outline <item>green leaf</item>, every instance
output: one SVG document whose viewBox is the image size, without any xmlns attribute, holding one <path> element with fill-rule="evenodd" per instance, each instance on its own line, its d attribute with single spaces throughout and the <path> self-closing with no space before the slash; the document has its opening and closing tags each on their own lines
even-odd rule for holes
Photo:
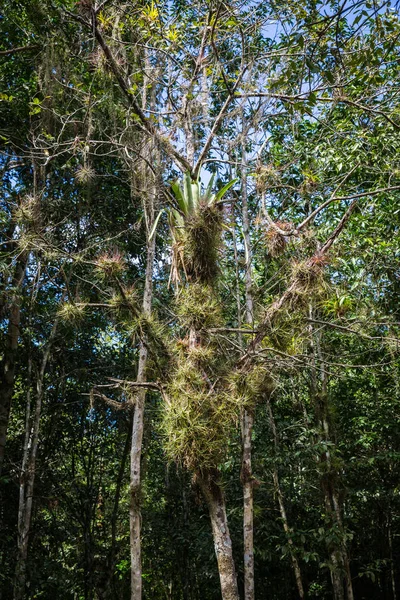
<svg viewBox="0 0 400 600">
<path fill-rule="evenodd" d="M 238 180 L 238 178 L 235 178 L 229 182 L 222 188 L 219 190 L 215 196 L 215 202 L 217 202 L 223 198 L 223 197 L 226 193 Z"/>
<path fill-rule="evenodd" d="M 214 172 L 212 175 L 205 192 L 205 198 L 207 201 L 212 199 L 214 196 L 212 193 L 212 188 L 213 186 L 216 173 Z"/>
<path fill-rule="evenodd" d="M 157 216 L 155 220 L 152 228 L 149 235 L 149 241 L 152 239 L 154 234 L 155 234 L 158 223 L 160 218 L 164 211 L 164 209 L 161 209 Z"/>
<path fill-rule="evenodd" d="M 171 185 L 171 189 L 176 200 L 179 208 L 186 217 L 188 214 L 188 208 L 178 180 L 175 180 Z"/>
<path fill-rule="evenodd" d="M 192 186 L 192 182 L 191 177 L 189 171 L 184 174 L 183 184 L 184 196 L 187 207 L 187 210 L 186 215 L 188 215 L 193 214 L 194 204 L 193 199 Z"/>
</svg>

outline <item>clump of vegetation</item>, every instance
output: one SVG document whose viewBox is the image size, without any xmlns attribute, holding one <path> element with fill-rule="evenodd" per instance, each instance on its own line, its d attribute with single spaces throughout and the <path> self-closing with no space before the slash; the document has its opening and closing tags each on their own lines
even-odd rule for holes
<svg viewBox="0 0 400 600">
<path fill-rule="evenodd" d="M 82 303 L 76 304 L 78 303 L 67 302 L 63 302 L 58 311 L 60 317 L 63 321 L 72 323 L 76 324 L 82 322 L 86 315 L 86 304 Z"/>
<path fill-rule="evenodd" d="M 238 410 L 238 403 L 234 395 L 223 390 L 215 390 L 210 381 L 207 371 L 215 357 L 211 349 L 205 350 L 192 349 L 186 355 L 185 360 L 178 360 L 176 367 L 171 376 L 171 382 L 167 390 L 168 400 L 164 406 L 162 428 L 164 435 L 166 452 L 170 459 L 175 461 L 194 471 L 201 469 L 215 468 L 222 460 L 227 449 L 229 437 L 232 429 L 237 420 Z"/>
<path fill-rule="evenodd" d="M 236 372 L 232 378 L 231 387 L 232 392 L 237 398 L 240 406 L 253 407 L 259 402 L 268 399 L 274 390 L 276 385 L 269 371 L 265 365 L 259 364 L 255 364 L 248 370 Z"/>
<path fill-rule="evenodd" d="M 269 255 L 275 258 L 280 255 L 285 251 L 287 244 L 287 238 L 281 233 L 277 229 L 278 228 L 283 231 L 289 232 L 294 228 L 292 223 L 278 221 L 276 222 L 277 228 L 275 228 L 271 226 L 268 228 L 265 234 L 265 239 L 266 245 Z"/>
<path fill-rule="evenodd" d="M 277 181 L 279 181 L 279 174 L 277 170 L 273 164 L 269 164 L 267 165 L 259 165 L 255 173 L 256 179 L 256 188 L 258 193 L 261 194 L 267 190 L 270 185 L 276 184 Z"/>
<path fill-rule="evenodd" d="M 189 173 L 185 173 L 182 188 L 177 181 L 172 183 L 171 190 L 177 207 L 168 211 L 168 218 L 173 241 L 172 246 L 172 256 L 171 279 L 173 283 L 178 284 L 180 280 L 180 270 L 184 273 L 187 280 L 211 284 L 216 278 L 218 274 L 217 258 L 222 224 L 222 213 L 218 204 L 226 193 L 235 183 L 236 179 L 231 181 L 215 194 L 212 189 L 214 179 L 213 175 L 204 193 L 201 193 L 201 185 L 198 179 L 193 181 Z M 155 222 L 156 227 L 161 213 L 160 213 Z"/>
<path fill-rule="evenodd" d="M 122 288 L 122 285 L 118 292 L 114 292 L 108 302 L 111 308 L 115 311 L 122 311 L 127 310 L 131 312 L 139 312 L 140 298 L 137 290 L 135 286 L 126 287 Z"/>
<path fill-rule="evenodd" d="M 24 224 L 29 225 L 34 223 L 36 219 L 37 215 L 38 201 L 36 197 L 32 195 L 27 195 L 20 203 L 18 207 L 13 211 L 13 217 L 14 221 L 20 224 Z"/>
<path fill-rule="evenodd" d="M 176 301 L 176 311 L 182 325 L 188 328 L 203 329 L 219 325 L 221 318 L 221 310 L 218 302 L 211 287 L 202 283 L 196 282 L 179 291 Z"/>
<path fill-rule="evenodd" d="M 218 207 L 200 203 L 198 212 L 192 217 L 187 220 L 184 236 L 184 251 L 183 255 L 185 264 L 183 265 L 186 273 L 189 278 L 206 283 L 210 283 L 215 280 L 218 274 L 217 257 L 219 245 L 222 220 L 222 213 Z"/>
<path fill-rule="evenodd" d="M 347 293 L 340 294 L 337 292 L 336 294 L 328 298 L 323 302 L 322 307 L 324 313 L 328 316 L 339 317 L 339 318 L 343 317 L 354 310 L 356 304 L 354 298 L 346 294 Z"/>
<path fill-rule="evenodd" d="M 327 260 L 324 256 L 319 256 L 317 255 L 310 259 L 298 261 L 293 261 L 291 265 L 291 278 L 294 283 L 294 292 L 298 295 L 311 293 L 311 291 L 317 294 L 326 289 L 325 278 L 324 273 Z"/>
<path fill-rule="evenodd" d="M 88 165 L 79 165 L 75 172 L 75 177 L 76 181 L 80 184 L 85 184 L 90 183 L 94 181 L 96 177 L 96 172 L 93 168 Z"/>
<path fill-rule="evenodd" d="M 118 250 L 114 250 L 110 252 L 105 252 L 98 257 L 96 261 L 96 272 L 101 279 L 106 279 L 113 278 L 117 277 L 122 274 L 125 269 L 125 262 L 123 256 Z"/>
</svg>

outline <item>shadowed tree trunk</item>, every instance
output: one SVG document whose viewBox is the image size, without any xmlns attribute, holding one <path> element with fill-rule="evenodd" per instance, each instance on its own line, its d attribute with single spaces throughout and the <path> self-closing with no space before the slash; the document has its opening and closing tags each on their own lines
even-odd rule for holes
<svg viewBox="0 0 400 600">
<path fill-rule="evenodd" d="M 19 295 L 25 275 L 27 259 L 27 253 L 22 253 L 17 259 L 12 282 L 13 293 L 10 299 L 10 304 L 7 331 L 5 341 L 4 355 L 0 363 L 0 475 L 1 475 L 4 459 L 5 449 L 12 397 L 14 392 L 15 372 L 15 363 L 18 346 L 19 333 L 20 327 L 20 302 Z"/>
<path fill-rule="evenodd" d="M 130 545 L 131 567 L 131 600 L 140 600 L 142 596 L 141 538 L 141 523 L 140 502 L 141 480 L 141 462 L 144 421 L 144 414 L 146 391 L 143 387 L 137 391 L 133 418 L 130 459 Z M 155 235 L 149 240 L 152 225 L 154 221 L 154 204 L 156 189 L 155 185 L 148 196 L 145 208 L 147 216 L 147 251 L 145 285 L 143 299 L 143 314 L 150 317 L 151 310 L 153 283 L 153 270 L 155 251 Z M 143 383 L 146 379 L 146 370 L 148 351 L 145 339 L 140 341 L 137 383 Z"/>
<path fill-rule="evenodd" d="M 24 600 L 25 594 L 28 550 L 32 513 L 34 484 L 36 473 L 36 461 L 39 443 L 40 423 L 42 411 L 42 405 L 44 394 L 44 380 L 47 366 L 58 325 L 58 320 L 56 318 L 44 351 L 36 383 L 36 400 L 33 413 L 31 411 L 31 392 L 29 387 L 27 395 L 26 426 L 24 447 L 20 481 L 18 519 L 18 555 L 15 573 L 14 594 L 14 600 Z M 31 370 L 31 362 L 29 368 L 29 377 Z"/>
<path fill-rule="evenodd" d="M 232 551 L 232 544 L 227 519 L 224 495 L 218 482 L 219 474 L 217 470 L 198 473 L 196 480 L 201 489 L 207 504 L 211 522 L 216 556 L 217 560 L 221 587 L 222 600 L 239 600 L 239 596 L 235 568 Z"/>
<path fill-rule="evenodd" d="M 252 435 L 254 424 L 254 410 L 244 407 L 241 416 L 242 452 L 241 478 L 243 489 L 243 532 L 244 554 L 244 600 L 254 600 L 255 595 L 254 580 L 254 508 L 252 462 Z M 242 200 L 242 213 L 243 233 L 245 248 L 245 301 L 246 305 L 245 314 L 245 321 L 250 327 L 253 323 L 252 265 L 252 252 L 250 236 L 250 226 L 247 193 L 247 166 L 245 145 L 243 142 L 242 147 L 241 184 Z"/>
</svg>

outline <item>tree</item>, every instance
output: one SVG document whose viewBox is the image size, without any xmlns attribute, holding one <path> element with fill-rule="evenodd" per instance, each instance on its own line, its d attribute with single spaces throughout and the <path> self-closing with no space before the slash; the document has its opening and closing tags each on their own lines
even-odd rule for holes
<svg viewBox="0 0 400 600">
<path fill-rule="evenodd" d="M 6 450 L 2 481 L 4 549 L 1 554 L 4 596 L 9 598 L 16 563 L 15 596 L 86 597 L 218 598 L 217 574 L 224 598 L 236 598 L 243 587 L 246 600 L 259 596 L 352 599 L 372 592 L 378 597 L 396 598 L 398 505 L 396 497 L 398 438 L 393 426 L 397 407 L 397 198 L 400 188 L 398 168 L 398 15 L 387 5 L 323 3 L 180 3 L 51 2 L 5 3 L 0 61 L 5 88 L 1 95 L 2 177 L 2 339 L 1 447 Z M 15 562 L 17 526 L 16 490 L 21 486 L 19 560 Z M 211 521 L 219 573 L 214 565 L 210 532 L 203 526 L 206 508 Z M 57 322 L 57 335 L 52 336 L 48 321 Z M 131 446 L 130 477 L 125 469 Z"/>
</svg>

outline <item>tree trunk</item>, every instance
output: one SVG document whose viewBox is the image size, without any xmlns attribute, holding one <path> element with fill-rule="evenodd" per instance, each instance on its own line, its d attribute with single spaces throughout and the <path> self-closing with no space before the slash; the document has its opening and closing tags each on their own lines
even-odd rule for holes
<svg viewBox="0 0 400 600">
<path fill-rule="evenodd" d="M 245 600 L 253 600 L 255 591 L 254 586 L 254 540 L 253 521 L 254 517 L 253 486 L 252 466 L 251 462 L 252 440 L 252 434 L 254 422 L 254 416 L 252 412 L 245 408 L 242 413 L 242 455 L 241 478 L 243 489 L 243 531 L 244 553 L 244 596 Z"/>
<path fill-rule="evenodd" d="M 202 491 L 208 507 L 212 528 L 214 542 L 215 552 L 217 560 L 221 587 L 222 600 L 239 600 L 239 596 L 235 568 L 232 551 L 232 544 L 227 519 L 225 501 L 222 490 L 218 482 L 219 474 L 217 470 L 198 473 L 197 481 Z"/>
<path fill-rule="evenodd" d="M 244 553 L 244 600 L 254 600 L 255 594 L 254 571 L 254 509 L 252 463 L 252 435 L 254 424 L 254 411 L 245 407 L 241 414 L 242 448 L 241 480 L 243 487 L 243 531 Z M 250 227 L 247 197 L 247 166 L 245 144 L 242 143 L 242 163 L 241 167 L 242 185 L 242 211 L 243 233 L 245 248 L 245 300 L 246 304 L 245 321 L 248 326 L 253 324 L 252 265 L 252 253 L 250 235 Z"/>
<path fill-rule="evenodd" d="M 144 424 L 144 413 L 146 394 L 145 387 L 137 391 L 132 428 L 130 479 L 130 545 L 131 567 L 131 600 L 140 600 L 142 596 L 141 540 L 141 524 L 140 501 L 141 479 L 141 459 Z M 151 240 L 147 239 L 147 255 L 145 285 L 143 300 L 143 313 L 150 317 L 151 311 L 153 276 L 153 268 L 155 252 L 155 234 Z M 146 369 L 148 352 L 146 342 L 143 338 L 140 343 L 137 382 L 142 384 L 146 379 Z M 147 213 L 147 237 L 148 239 L 154 219 L 154 205 L 155 185 L 149 199 L 148 206 L 144 208 Z"/>
<path fill-rule="evenodd" d="M 274 467 L 273 474 L 273 480 L 275 492 L 278 500 L 279 507 L 284 529 L 287 539 L 294 573 L 297 587 L 300 599 L 303 600 L 305 597 L 300 566 L 294 551 L 294 545 L 291 533 L 291 529 L 288 522 L 284 500 L 284 497 L 280 485 L 278 473 L 276 467 Z M 274 419 L 270 402 L 267 405 L 270 425 L 274 441 L 275 454 L 277 454 L 278 446 L 278 438 Z"/>
<path fill-rule="evenodd" d="M 10 300 L 11 305 L 10 309 L 3 357 L 0 363 L 0 475 L 1 475 L 4 459 L 5 449 L 12 397 L 13 396 L 15 377 L 15 361 L 18 344 L 20 321 L 20 301 L 18 295 L 24 279 L 27 259 L 27 253 L 22 253 L 17 260 L 13 277 L 12 286 L 15 291 Z"/>
<path fill-rule="evenodd" d="M 23 600 L 25 596 L 27 561 L 32 512 L 33 493 L 36 471 L 36 463 L 39 441 L 40 424 L 44 391 L 44 379 L 52 345 L 57 331 L 58 319 L 56 319 L 50 334 L 43 356 L 38 375 L 36 386 L 36 400 L 33 414 L 31 414 L 31 393 L 28 389 L 27 400 L 26 429 L 20 481 L 18 519 L 18 553 L 15 573 L 14 592 L 14 600 Z M 31 364 L 29 364 L 29 377 L 31 372 Z"/>
</svg>

